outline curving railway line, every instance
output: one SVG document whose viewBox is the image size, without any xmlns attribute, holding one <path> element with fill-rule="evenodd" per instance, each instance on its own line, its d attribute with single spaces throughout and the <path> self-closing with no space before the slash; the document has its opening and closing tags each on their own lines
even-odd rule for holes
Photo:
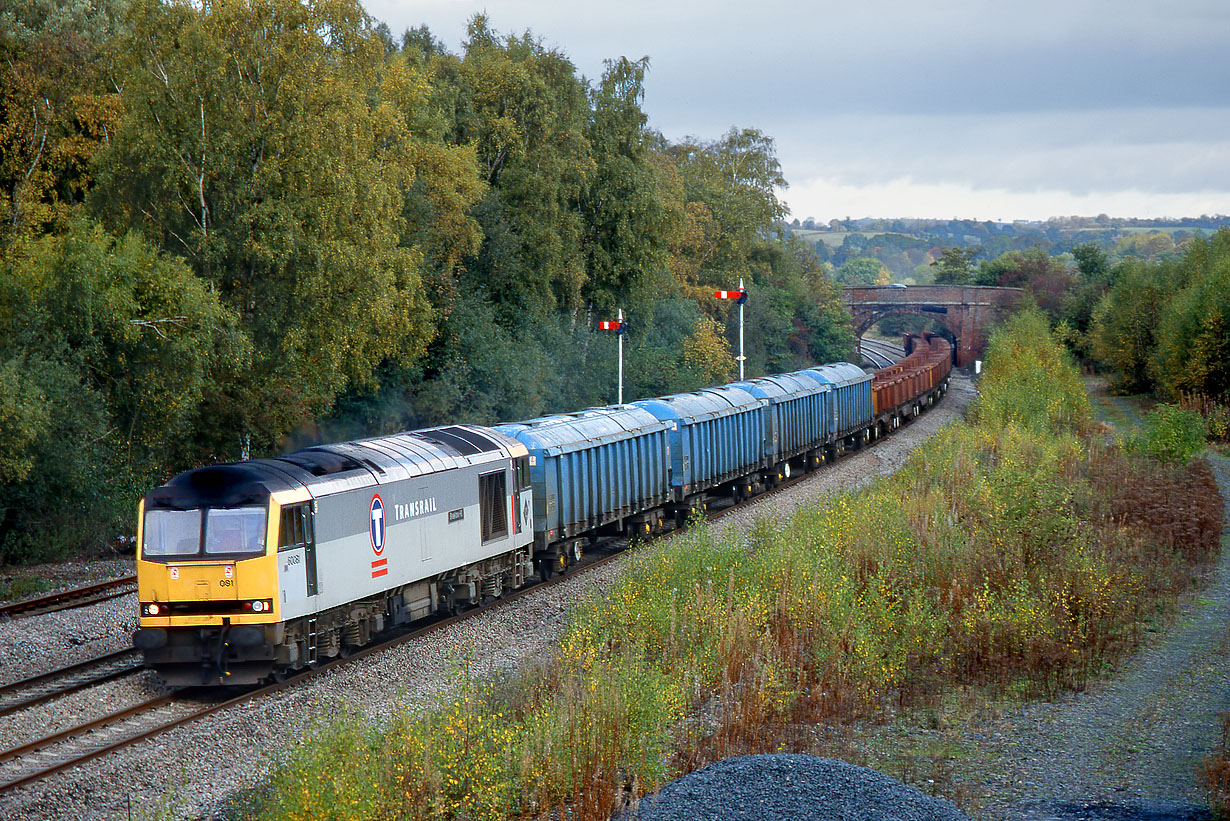
<svg viewBox="0 0 1230 821">
<path fill-rule="evenodd" d="M 135 648 L 126 648 L 0 686 L 0 716 L 5 716 L 59 697 L 144 670 L 140 654 Z"/>
<path fill-rule="evenodd" d="M 36 598 L 16 602 L 0 606 L 0 619 L 28 617 L 97 603 L 136 592 L 136 575 L 129 575 L 120 578 L 63 591 Z"/>
<path fill-rule="evenodd" d="M 906 354 L 901 346 L 879 340 L 864 337 L 859 342 L 861 355 L 875 368 L 887 368 L 904 358 Z"/>
<path fill-rule="evenodd" d="M 551 585 L 560 584 L 623 556 L 629 540 L 616 536 L 597 543 L 571 571 L 504 595 L 488 605 L 399 631 L 348 656 L 324 663 L 287 679 L 228 697 L 219 695 L 217 688 L 188 688 L 161 695 L 0 752 L 0 795 L 73 767 L 246 702 L 256 700 L 305 681 L 322 672 L 335 669 L 467 619 L 477 617 Z M 0 715 L 13 714 L 57 698 L 142 669 L 133 650 L 124 650 L 0 687 Z M 811 476 L 815 471 L 801 474 L 745 501 L 727 503 L 706 513 L 712 521 L 779 494 Z M 675 529 L 656 538 L 668 539 L 681 531 Z M 870 442 L 866 447 L 877 447 L 883 439 Z"/>
</svg>

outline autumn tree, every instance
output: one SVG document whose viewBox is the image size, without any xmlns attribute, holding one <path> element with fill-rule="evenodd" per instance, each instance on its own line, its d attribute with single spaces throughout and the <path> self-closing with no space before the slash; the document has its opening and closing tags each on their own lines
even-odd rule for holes
<svg viewBox="0 0 1230 821">
<path fill-rule="evenodd" d="M 600 85 L 591 91 L 592 116 L 586 134 L 595 163 L 595 172 L 580 203 L 585 222 L 584 246 L 587 259 L 588 279 L 583 291 L 587 301 L 599 312 L 612 310 L 619 305 L 626 305 L 643 291 L 666 265 L 666 208 L 662 200 L 655 167 L 651 161 L 652 139 L 647 130 L 647 118 L 640 106 L 648 58 L 632 61 L 624 58 L 608 61 Z"/>
<path fill-rule="evenodd" d="M 117 240 L 94 224 L 78 218 L 64 234 L 17 240 L 0 260 L 0 420 L 0 559 L 49 557 L 66 548 L 85 546 L 105 533 L 128 533 L 137 498 L 151 485 L 165 478 L 184 462 L 183 443 L 190 440 L 199 409 L 219 373 L 244 370 L 249 353 L 235 317 L 182 261 L 158 252 L 136 233 Z"/>
<path fill-rule="evenodd" d="M 753 249 L 776 233 L 778 224 L 787 211 L 775 193 L 786 186 L 772 139 L 756 129 L 732 129 L 718 141 L 706 142 L 690 139 L 668 147 L 667 152 L 674 161 L 682 187 L 686 233 L 675 250 L 689 257 L 680 267 L 702 291 L 714 286 L 729 287 L 748 274 Z"/>
<path fill-rule="evenodd" d="M 423 81 L 408 65 L 387 71 L 385 41 L 373 33 L 367 16 L 355 0 L 207 0 L 201 3 L 134 0 L 127 24 L 123 125 L 101 158 L 92 205 L 115 230 L 137 226 L 165 248 L 182 256 L 238 315 L 253 347 L 252 368 L 221 387 L 201 420 L 207 448 L 223 454 L 246 455 L 249 435 L 269 449 L 281 435 L 325 410 L 345 385 L 367 381 L 383 358 L 413 361 L 422 354 L 434 328 L 422 282 L 423 248 L 404 245 L 406 195 L 426 163 L 406 108 L 422 95 Z"/>
<path fill-rule="evenodd" d="M 24 0 L 0 7 L 0 244 L 21 236 L 35 236 L 44 231 L 64 231 L 75 207 L 82 201 L 91 183 L 90 160 L 115 131 L 120 108 L 109 73 L 111 53 L 108 44 L 117 31 L 109 3 L 89 0 Z"/>
</svg>

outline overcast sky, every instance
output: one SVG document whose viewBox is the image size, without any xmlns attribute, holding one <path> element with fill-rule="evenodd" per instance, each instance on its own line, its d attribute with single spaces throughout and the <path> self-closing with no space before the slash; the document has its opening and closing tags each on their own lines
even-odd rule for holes
<svg viewBox="0 0 1230 821">
<path fill-rule="evenodd" d="M 364 0 L 368 11 L 396 34 L 423 23 L 452 51 L 461 52 L 467 20 L 483 10 L 500 34 L 530 31 L 548 46 L 562 50 L 591 81 L 601 77 L 604 59 L 650 57 L 644 105 L 654 128 L 670 138 L 716 139 L 732 126 L 757 128 L 773 138 L 789 188 L 780 193 L 795 218 L 948 217 L 1013 220 L 1074 214 L 1149 217 L 1230 214 L 1230 2 L 1223 0 L 860 0 L 841 2 L 694 0 Z"/>
</svg>

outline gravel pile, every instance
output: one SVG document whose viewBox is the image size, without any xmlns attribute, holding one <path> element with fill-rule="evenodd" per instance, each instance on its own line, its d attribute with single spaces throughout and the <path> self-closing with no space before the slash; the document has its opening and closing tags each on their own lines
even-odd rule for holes
<svg viewBox="0 0 1230 821">
<path fill-rule="evenodd" d="M 871 821 L 970 821 L 946 799 L 932 797 L 876 771 L 837 760 L 804 755 L 749 755 L 721 760 L 673 782 L 654 795 L 640 800 L 639 805 L 621 817 L 621 821 Z"/>
<path fill-rule="evenodd" d="M 378 721 L 399 710 L 427 707 L 450 692 L 462 668 L 480 678 L 551 654 L 568 608 L 586 596 L 601 594 L 621 570 L 617 561 L 551 588 L 538 590 L 502 608 L 311 679 L 272 696 L 196 722 L 0 798 L 0 819 L 131 819 L 157 813 L 159 817 L 215 818 L 224 810 L 231 795 L 260 780 L 272 757 L 309 731 L 314 723 L 351 711 Z M 18 669 L 38 671 L 128 645 L 136 625 L 135 600 L 130 596 L 93 606 L 0 625 L 0 678 L 14 680 Z M 967 380 L 956 376 L 942 404 L 889 439 L 816 472 L 805 481 L 720 521 L 715 528 L 745 527 L 758 518 L 782 522 L 794 510 L 830 492 L 857 486 L 894 471 L 934 432 L 960 415 L 973 393 Z M 137 691 L 149 688 L 149 681 L 139 677 L 128 686 Z M 0 726 L 0 748 L 16 744 Z M 11 722 L 10 732 L 29 731 L 26 722 Z"/>
</svg>

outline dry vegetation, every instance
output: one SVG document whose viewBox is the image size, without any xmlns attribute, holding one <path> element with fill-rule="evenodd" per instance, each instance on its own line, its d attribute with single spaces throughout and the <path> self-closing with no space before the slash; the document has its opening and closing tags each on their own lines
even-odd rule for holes
<svg viewBox="0 0 1230 821">
<path fill-rule="evenodd" d="M 249 814 L 264 818 L 401 818 L 412 819 L 546 817 L 565 808 L 574 819 L 604 819 L 625 802 L 717 757 L 760 751 L 813 751 L 824 728 L 897 710 L 928 708 L 958 687 L 987 695 L 1045 695 L 1084 685 L 1136 645 L 1140 629 L 1192 584 L 1220 544 L 1221 502 L 1207 465 L 1163 465 L 1088 438 L 1090 411 L 1078 378 L 1035 314 L 1012 321 L 994 340 L 981 400 L 971 422 L 942 432 L 896 476 L 780 523 L 760 522 L 750 533 L 719 540 L 703 526 L 665 544 L 637 551 L 617 585 L 573 613 L 554 660 L 505 680 L 460 681 L 455 695 L 430 713 L 401 715 L 379 729 L 347 716 L 329 723 L 283 756 Z"/>
</svg>

